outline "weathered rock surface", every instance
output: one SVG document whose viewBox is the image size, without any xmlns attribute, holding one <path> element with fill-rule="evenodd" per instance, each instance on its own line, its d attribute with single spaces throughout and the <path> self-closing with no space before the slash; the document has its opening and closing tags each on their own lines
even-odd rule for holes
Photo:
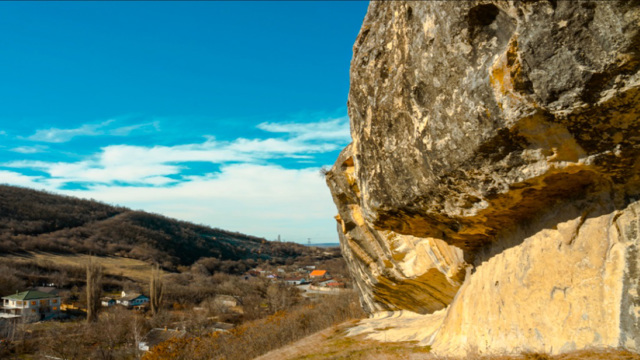
<svg viewBox="0 0 640 360">
<path fill-rule="evenodd" d="M 593 346 L 621 346 L 640 351 L 640 310 L 638 257 L 640 197 L 640 1 L 580 2 L 554 1 L 372 2 L 353 50 L 349 107 L 353 142 L 342 153 L 326 178 L 339 211 L 337 218 L 342 248 L 367 311 L 406 310 L 427 315 L 447 307 L 438 331 L 429 338 L 435 352 L 460 356 L 470 349 L 486 353 L 530 351 L 559 352 Z"/>
</svg>

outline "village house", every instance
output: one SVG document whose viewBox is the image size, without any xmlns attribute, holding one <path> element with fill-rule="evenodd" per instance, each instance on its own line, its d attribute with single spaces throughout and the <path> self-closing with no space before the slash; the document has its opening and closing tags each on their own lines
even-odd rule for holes
<svg viewBox="0 0 640 360">
<path fill-rule="evenodd" d="M 329 273 L 325 270 L 313 270 L 309 275 L 309 276 L 312 280 L 317 279 L 325 279 L 330 278 L 330 277 Z"/>
<path fill-rule="evenodd" d="M 101 305 L 104 307 L 111 307 L 115 305 L 116 305 L 117 301 L 112 298 L 108 297 L 105 297 L 101 298 Z"/>
<path fill-rule="evenodd" d="M 148 303 L 149 299 L 147 296 L 135 293 L 131 293 L 127 294 L 124 290 L 122 293 L 122 297 L 115 302 L 120 305 L 128 307 L 134 307 L 144 305 Z"/>
<path fill-rule="evenodd" d="M 212 330 L 218 332 L 226 332 L 234 328 L 234 325 L 230 323 L 219 322 L 215 322 L 211 327 Z"/>
<path fill-rule="evenodd" d="M 300 285 L 306 283 L 306 279 L 303 277 L 292 277 L 290 278 L 285 278 L 284 281 L 286 284 L 291 285 Z"/>
<path fill-rule="evenodd" d="M 346 284 L 342 282 L 337 282 L 339 281 L 332 280 L 332 281 L 326 284 L 326 287 L 337 289 L 342 289 L 346 288 Z"/>
<path fill-rule="evenodd" d="M 53 318 L 60 315 L 61 296 L 50 294 L 35 290 L 28 290 L 14 294 L 2 297 L 3 312 L 6 313 L 31 318 L 35 320 L 44 320 Z"/>
<path fill-rule="evenodd" d="M 332 283 L 333 283 L 337 282 L 333 279 L 326 279 L 328 280 L 321 281 L 317 284 L 320 286 L 324 286 L 325 287 Z"/>
<path fill-rule="evenodd" d="M 216 304 L 228 307 L 234 307 L 238 305 L 239 303 L 238 299 L 233 296 L 227 295 L 219 295 L 215 296 L 214 301 Z"/>
<path fill-rule="evenodd" d="M 338 279 L 329 279 L 322 281 L 317 285 L 324 287 L 331 288 L 335 289 L 346 288 L 346 284 L 342 281 Z"/>
</svg>

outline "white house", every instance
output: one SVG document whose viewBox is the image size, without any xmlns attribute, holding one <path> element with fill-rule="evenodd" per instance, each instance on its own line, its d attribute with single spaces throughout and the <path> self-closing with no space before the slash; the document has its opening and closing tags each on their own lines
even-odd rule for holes
<svg viewBox="0 0 640 360">
<path fill-rule="evenodd" d="M 306 279 L 303 277 L 295 277 L 293 278 L 285 278 L 284 281 L 286 283 L 289 285 L 300 285 L 306 283 Z"/>
<path fill-rule="evenodd" d="M 123 292 L 123 296 L 119 299 L 117 299 L 116 303 L 127 307 L 131 307 L 143 305 L 148 303 L 149 302 L 149 298 L 147 296 L 139 294 L 133 293 L 127 294 Z"/>
<path fill-rule="evenodd" d="M 10 314 L 28 317 L 39 320 L 52 318 L 60 315 L 61 296 L 50 294 L 35 290 L 26 291 L 2 297 L 3 312 Z"/>
<path fill-rule="evenodd" d="M 110 307 L 116 305 L 116 301 L 112 298 L 108 297 L 104 297 L 102 298 L 101 299 L 101 305 L 104 307 Z"/>
</svg>

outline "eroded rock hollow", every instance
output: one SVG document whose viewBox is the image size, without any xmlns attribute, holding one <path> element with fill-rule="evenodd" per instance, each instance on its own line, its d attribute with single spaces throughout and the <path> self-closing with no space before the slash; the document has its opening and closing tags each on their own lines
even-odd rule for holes
<svg viewBox="0 0 640 360">
<path fill-rule="evenodd" d="M 545 1 L 391 2 L 372 1 L 353 50 L 348 108 L 353 142 L 343 151 L 326 178 L 340 215 L 336 216 L 343 253 L 355 278 L 363 305 L 368 311 L 405 310 L 427 315 L 446 308 L 435 331 L 426 340 L 437 354 L 463 355 L 472 350 L 482 353 L 516 353 L 524 351 L 562 352 L 588 347 L 622 347 L 640 351 L 640 265 L 638 257 L 640 210 L 640 7 L 639 1 Z"/>
</svg>

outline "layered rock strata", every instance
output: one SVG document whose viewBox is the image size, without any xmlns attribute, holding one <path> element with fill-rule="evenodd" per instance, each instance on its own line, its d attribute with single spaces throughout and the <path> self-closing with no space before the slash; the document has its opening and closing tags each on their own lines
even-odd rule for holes
<svg viewBox="0 0 640 360">
<path fill-rule="evenodd" d="M 485 353 L 542 351 L 554 353 L 593 346 L 619 346 L 640 350 L 638 237 L 640 186 L 640 4 L 636 1 L 589 2 L 541 1 L 395 2 L 372 1 L 354 48 L 348 108 L 353 142 L 343 151 L 326 178 L 339 211 L 337 218 L 343 253 L 356 280 L 363 304 L 368 311 L 407 310 L 425 315 L 447 308 L 438 331 L 429 336 L 433 349 L 441 354 L 462 355 L 471 349 Z"/>
</svg>

